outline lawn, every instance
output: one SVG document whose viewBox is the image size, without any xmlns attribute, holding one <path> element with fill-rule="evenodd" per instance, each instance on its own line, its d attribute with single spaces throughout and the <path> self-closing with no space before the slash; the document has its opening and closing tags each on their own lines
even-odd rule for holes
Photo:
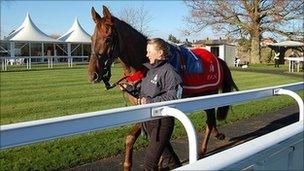
<svg viewBox="0 0 304 171">
<path fill-rule="evenodd" d="M 74 68 L 56 67 L 52 69 L 47 69 L 43 67 L 29 71 L 17 69 L 13 69 L 9 72 L 1 72 L 1 125 L 19 122 L 74 114 L 95 111 L 125 106 L 122 93 L 116 89 L 107 92 L 102 84 L 92 85 L 87 82 L 87 72 L 85 66 L 78 66 Z M 0 158 L 0 170 L 53 170 L 64 169 L 118 154 L 123 153 L 124 145 L 124 137 L 128 133 L 130 126 L 125 126 L 109 130 L 99 131 L 45 142 L 1 151 Z M 254 69 L 248 70 L 233 70 L 232 75 L 241 90 L 243 90 L 285 84 L 303 81 L 302 75 L 292 75 L 281 72 L 282 68 L 277 70 L 270 68 L 272 72 L 268 72 L 268 66 L 262 67 L 258 66 L 255 73 Z M 228 116 L 227 121 L 219 123 L 222 124 L 230 123 L 237 120 L 276 110 L 295 103 L 290 97 L 272 97 L 266 99 L 233 106 L 233 110 Z M 198 130 L 203 130 L 205 123 L 205 118 L 202 113 L 197 112 L 189 116 Z M 185 136 L 184 128 L 177 121 L 173 137 Z M 112 80 L 118 80 L 121 76 L 121 68 L 116 66 L 113 70 L 113 75 Z M 136 149 L 143 148 L 146 144 L 146 140 L 141 137 L 136 144 Z M 300 93 L 303 98 L 303 90 Z"/>
</svg>

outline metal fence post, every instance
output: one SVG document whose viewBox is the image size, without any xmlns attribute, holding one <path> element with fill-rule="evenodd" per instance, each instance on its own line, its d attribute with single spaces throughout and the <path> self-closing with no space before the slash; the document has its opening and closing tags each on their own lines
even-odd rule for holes
<svg viewBox="0 0 304 171">
<path fill-rule="evenodd" d="M 279 95 L 288 95 L 295 99 L 298 104 L 299 108 L 299 121 L 303 120 L 304 116 L 304 110 L 303 101 L 300 96 L 296 93 L 292 91 L 284 89 L 275 89 L 274 92 L 274 94 Z"/>
<path fill-rule="evenodd" d="M 165 106 L 166 107 L 163 107 L 152 109 L 152 115 L 153 117 L 164 116 L 171 116 L 176 118 L 182 123 L 186 130 L 188 139 L 189 149 L 189 164 L 194 163 L 197 161 L 197 138 L 195 130 L 192 123 L 188 117 L 184 113 L 177 109 Z"/>
</svg>

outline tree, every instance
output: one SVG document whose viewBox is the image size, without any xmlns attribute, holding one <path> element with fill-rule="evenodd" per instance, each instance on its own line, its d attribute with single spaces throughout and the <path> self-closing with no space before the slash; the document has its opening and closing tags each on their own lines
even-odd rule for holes
<svg viewBox="0 0 304 171">
<path fill-rule="evenodd" d="M 151 18 L 149 11 L 145 9 L 144 5 L 142 5 L 137 8 L 133 7 L 126 7 L 121 10 L 119 15 L 121 20 L 122 20 L 129 24 L 144 35 L 148 36 L 151 34 L 152 30 L 149 29 L 149 24 L 152 20 L 152 16 Z"/>
<path fill-rule="evenodd" d="M 227 36 L 238 38 L 243 37 L 251 41 L 250 63 L 257 63 L 261 62 L 260 51 L 260 42 L 263 34 L 269 33 L 281 35 L 290 38 L 294 36 L 304 37 L 301 26 L 298 30 L 292 30 L 292 27 L 288 27 L 295 22 L 303 22 L 304 6 L 304 0 L 233 0 L 229 1 L 217 0 L 207 0 L 201 1 L 192 0 L 190 1 L 185 1 L 186 5 L 190 8 L 190 14 L 186 20 L 190 27 L 186 30 L 189 32 L 201 32 L 209 26 L 213 27 L 216 31 L 220 31 Z"/>
<path fill-rule="evenodd" d="M 175 44 L 182 42 L 176 38 L 176 37 L 171 34 L 169 34 L 168 38 L 168 42 L 169 41 L 173 43 L 177 43 Z"/>
</svg>

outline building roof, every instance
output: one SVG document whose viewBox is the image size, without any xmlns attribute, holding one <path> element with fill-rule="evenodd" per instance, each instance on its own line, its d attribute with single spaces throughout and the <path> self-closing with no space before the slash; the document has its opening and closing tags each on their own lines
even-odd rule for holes
<svg viewBox="0 0 304 171">
<path fill-rule="evenodd" d="M 57 42 L 59 41 L 50 37 L 46 34 L 41 31 L 34 23 L 31 18 L 29 13 L 28 12 L 25 18 L 25 19 L 20 27 L 8 35 L 9 36 L 4 39 L 11 41 L 24 41 L 29 42 L 27 41 L 38 42 Z"/>
<path fill-rule="evenodd" d="M 295 41 L 282 41 L 284 42 L 274 43 L 268 46 L 286 47 L 303 47 L 304 45 L 304 43 Z"/>
<path fill-rule="evenodd" d="M 204 40 L 200 40 L 194 43 L 197 44 L 202 44 L 206 46 L 219 45 L 233 45 L 232 40 L 228 39 L 208 39 L 208 38 Z"/>
<path fill-rule="evenodd" d="M 77 43 L 91 43 L 91 37 L 82 27 L 79 22 L 77 18 L 75 18 L 74 22 L 70 29 L 62 36 L 58 38 L 58 40 L 66 42 Z"/>
<path fill-rule="evenodd" d="M 274 43 L 276 43 L 278 42 L 274 39 L 270 37 L 266 38 L 261 39 L 260 45 L 264 47 L 270 45 Z"/>
</svg>

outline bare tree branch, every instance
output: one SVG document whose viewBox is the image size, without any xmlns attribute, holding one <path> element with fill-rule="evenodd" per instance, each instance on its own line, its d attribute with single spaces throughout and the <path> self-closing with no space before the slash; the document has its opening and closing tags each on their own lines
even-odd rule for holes
<svg viewBox="0 0 304 171">
<path fill-rule="evenodd" d="M 184 0 L 185 4 L 190 8 L 190 12 L 185 22 L 190 26 L 184 31 L 188 33 L 195 32 L 200 32 L 207 28 L 211 27 L 219 32 L 228 36 L 239 37 L 248 37 L 251 41 L 251 55 L 252 59 L 251 62 L 258 63 L 260 58 L 260 41 L 264 33 L 273 33 L 285 36 L 285 37 L 298 36 L 296 35 L 303 36 L 300 31 L 287 26 L 296 21 L 303 21 L 304 11 L 304 0 L 233 0 L 229 1 L 217 0 Z"/>
<path fill-rule="evenodd" d="M 150 14 L 147 9 L 146 10 L 144 5 L 142 5 L 137 8 L 133 7 L 126 7 L 121 10 L 119 15 L 121 20 L 122 20 L 129 24 L 137 30 L 147 36 L 148 36 L 151 34 L 152 30 L 150 30 L 149 24 L 152 20 L 152 18 Z"/>
</svg>

